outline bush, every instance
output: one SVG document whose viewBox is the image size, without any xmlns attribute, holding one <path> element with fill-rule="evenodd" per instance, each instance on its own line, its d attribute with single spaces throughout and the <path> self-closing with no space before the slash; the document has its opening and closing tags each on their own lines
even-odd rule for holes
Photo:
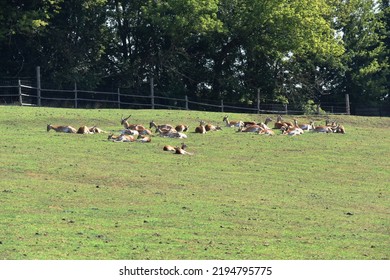
<svg viewBox="0 0 390 280">
<path fill-rule="evenodd" d="M 310 115 L 317 114 L 322 115 L 327 113 L 317 104 L 312 100 L 308 100 L 307 103 L 302 106 L 302 108 L 304 112 L 305 115 Z"/>
</svg>

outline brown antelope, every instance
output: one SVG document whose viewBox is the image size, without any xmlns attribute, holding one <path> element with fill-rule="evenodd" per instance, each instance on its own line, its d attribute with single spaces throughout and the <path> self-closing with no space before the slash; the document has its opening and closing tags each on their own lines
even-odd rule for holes
<svg viewBox="0 0 390 280">
<path fill-rule="evenodd" d="M 344 134 L 346 133 L 345 130 L 344 126 L 339 124 L 338 124 L 335 130 L 333 131 L 336 133 L 340 133 Z"/>
<path fill-rule="evenodd" d="M 276 129 L 280 129 L 284 126 L 292 126 L 294 125 L 290 122 L 287 122 L 283 121 L 283 119 L 281 115 L 278 115 L 277 118 L 276 123 L 275 121 L 274 128 Z"/>
<path fill-rule="evenodd" d="M 244 126 L 244 122 L 240 121 L 229 121 L 227 114 L 223 119 L 223 122 L 225 122 L 227 127 L 242 127 Z"/>
<path fill-rule="evenodd" d="M 129 125 L 128 120 L 131 116 L 130 114 L 129 117 L 125 118 L 124 119 L 122 114 L 121 121 L 121 125 L 123 125 L 125 129 L 138 130 L 138 131 L 143 130 L 146 128 L 143 125 L 139 124 L 130 124 Z"/>
<path fill-rule="evenodd" d="M 82 126 L 77 130 L 77 134 L 94 134 L 94 133 L 90 131 L 90 129 L 86 126 Z"/>
<path fill-rule="evenodd" d="M 47 126 L 47 132 L 48 132 L 52 129 L 57 132 L 70 133 L 76 133 L 77 131 L 76 129 L 71 126 L 57 126 L 49 124 Z"/>
<path fill-rule="evenodd" d="M 164 151 L 175 151 L 175 147 L 169 145 L 165 145 L 163 148 Z"/>
<path fill-rule="evenodd" d="M 111 134 L 108 136 L 108 140 L 115 142 L 134 142 L 135 140 L 134 136 L 130 135 L 123 134 L 119 135 L 115 135 Z"/>
<path fill-rule="evenodd" d="M 173 129 L 173 126 L 169 124 L 157 125 L 153 120 L 149 123 L 150 127 L 148 128 L 152 129 L 153 127 L 157 130 L 155 131 L 158 132 L 158 129 L 163 130 L 168 130 L 168 131 Z"/>
<path fill-rule="evenodd" d="M 267 117 L 264 122 L 265 123 L 257 123 L 257 125 L 261 125 L 264 129 L 270 129 L 268 125 L 268 123 L 272 121 L 273 119 L 269 117 Z"/>
<path fill-rule="evenodd" d="M 177 132 L 184 132 L 188 131 L 189 126 L 188 128 L 188 126 L 183 124 L 180 124 L 176 126 L 175 129 Z"/>
<path fill-rule="evenodd" d="M 106 132 L 96 126 L 92 126 L 94 127 L 89 127 L 89 131 L 93 133 L 106 133 Z"/>
<path fill-rule="evenodd" d="M 185 154 L 189 155 L 193 155 L 193 153 L 187 152 L 185 149 L 187 148 L 187 144 L 186 146 L 183 142 L 181 147 L 175 147 L 174 150 L 175 148 L 175 153 L 173 154 L 180 154 L 185 155 Z"/>
<path fill-rule="evenodd" d="M 148 136 L 146 136 L 140 135 L 137 140 L 137 142 L 146 143 L 147 143 L 151 142 L 151 138 Z"/>
<path fill-rule="evenodd" d="M 310 121 L 309 124 L 305 123 L 306 124 L 299 124 L 299 126 L 301 129 L 305 131 L 305 130 L 308 131 L 313 130 L 313 121 Z"/>
<path fill-rule="evenodd" d="M 139 136 L 139 134 L 140 134 L 138 130 L 125 129 L 121 131 L 121 134 L 133 135 L 134 136 Z"/>
<path fill-rule="evenodd" d="M 283 135 L 286 135 L 293 136 L 302 134 L 304 132 L 299 128 L 297 128 L 293 126 L 283 126 L 281 129 Z"/>
<path fill-rule="evenodd" d="M 187 135 L 183 133 L 179 132 L 178 132 L 175 130 L 164 131 L 160 129 L 158 129 L 159 135 L 162 137 L 177 138 L 186 139 L 187 137 Z"/>
<path fill-rule="evenodd" d="M 200 125 L 195 128 L 195 133 L 199 133 L 204 134 L 206 133 L 205 123 L 202 119 L 200 122 Z"/>
<path fill-rule="evenodd" d="M 250 126 L 244 127 L 240 127 L 237 132 L 258 132 L 264 129 L 259 125 L 252 125 Z"/>
<path fill-rule="evenodd" d="M 214 131 L 221 130 L 223 129 L 219 126 L 217 126 L 210 124 L 206 124 L 205 126 L 206 132 L 209 131 Z"/>
<path fill-rule="evenodd" d="M 327 133 L 333 133 L 333 131 L 332 127 L 328 126 L 324 125 L 326 126 L 315 126 L 313 121 L 313 130 L 314 132 Z"/>
<path fill-rule="evenodd" d="M 263 128 L 263 129 L 258 131 L 258 134 L 263 135 L 268 135 L 272 136 L 276 134 L 275 133 L 272 129 Z"/>
</svg>

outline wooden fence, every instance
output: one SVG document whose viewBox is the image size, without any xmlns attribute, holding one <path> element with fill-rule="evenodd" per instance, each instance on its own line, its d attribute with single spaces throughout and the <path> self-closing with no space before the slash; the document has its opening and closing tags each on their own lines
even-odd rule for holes
<svg viewBox="0 0 390 280">
<path fill-rule="evenodd" d="M 147 95 L 140 95 L 130 94 L 123 92 L 119 89 L 115 92 L 91 91 L 78 89 L 76 83 L 73 89 L 69 90 L 45 89 L 41 88 L 39 83 L 36 87 L 25 84 L 19 79 L 17 85 L 0 85 L 0 103 L 7 104 L 15 104 L 23 106 L 67 107 L 72 108 L 111 108 L 126 109 L 130 108 L 137 109 L 168 109 L 191 110 L 208 111 L 231 112 L 253 113 L 298 114 L 304 114 L 302 109 L 293 105 L 275 104 L 265 104 L 260 102 L 260 93 L 252 106 L 248 105 L 237 106 L 236 104 L 227 103 L 223 100 L 217 101 L 204 101 L 190 100 L 187 95 L 182 98 L 175 98 L 155 95 L 153 88 Z M 336 105 L 332 104 L 332 106 L 321 106 L 321 109 L 333 114 L 348 114 L 349 107 L 344 104 Z"/>
</svg>

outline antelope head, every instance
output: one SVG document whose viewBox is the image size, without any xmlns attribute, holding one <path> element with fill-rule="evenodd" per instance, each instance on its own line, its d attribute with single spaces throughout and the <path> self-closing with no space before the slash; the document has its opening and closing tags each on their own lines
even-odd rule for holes
<svg viewBox="0 0 390 280">
<path fill-rule="evenodd" d="M 121 120 L 121 124 L 124 125 L 131 116 L 130 114 L 127 118 L 123 118 L 123 116 L 122 114 Z"/>
</svg>

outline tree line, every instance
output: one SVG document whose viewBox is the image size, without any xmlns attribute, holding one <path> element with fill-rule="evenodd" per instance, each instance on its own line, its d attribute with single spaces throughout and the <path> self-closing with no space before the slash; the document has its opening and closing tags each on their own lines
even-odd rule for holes
<svg viewBox="0 0 390 280">
<path fill-rule="evenodd" d="M 291 103 L 305 105 L 309 102 L 319 103 L 329 96 L 334 100 L 343 100 L 348 93 L 352 104 L 390 104 L 389 87 L 389 76 L 390 0 L 362 0 L 45 0 L 37 1 L 6 0 L 0 2 L 0 78 L 12 78 L 32 76 L 39 65 L 45 82 L 60 88 L 70 88 L 76 82 L 79 88 L 88 89 L 130 88 L 140 91 L 148 87 L 152 77 L 157 91 L 166 96 L 217 99 L 248 104 L 254 103 L 260 91 L 261 102 Z"/>
</svg>

